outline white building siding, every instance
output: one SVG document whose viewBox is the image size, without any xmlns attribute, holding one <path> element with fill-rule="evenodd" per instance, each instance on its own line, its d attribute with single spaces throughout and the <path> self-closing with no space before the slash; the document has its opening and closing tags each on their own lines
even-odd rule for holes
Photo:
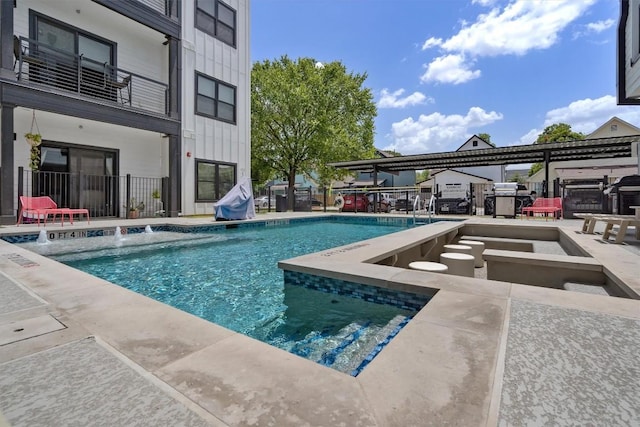
<svg viewBox="0 0 640 427">
<path fill-rule="evenodd" d="M 168 177 L 168 143 L 160 134 L 126 127 L 119 126 L 41 111 L 36 111 L 36 123 L 44 141 L 57 142 L 101 149 L 110 149 L 119 151 L 119 176 L 130 174 L 134 177 Z M 31 130 L 33 110 L 18 106 L 14 111 L 14 128 L 16 135 L 16 139 L 14 147 L 14 196 L 17 201 L 18 194 L 18 168 L 22 167 L 29 172 L 30 148 L 23 135 Z M 87 170 L 81 172 L 90 175 L 95 171 Z"/>
<path fill-rule="evenodd" d="M 456 168 L 452 168 L 454 170 L 484 178 L 498 182 L 503 182 L 505 174 L 504 166 L 500 165 L 493 165 L 491 166 L 468 167 Z M 490 149 L 495 147 L 493 146 L 477 136 L 475 134 L 455 151 L 463 151 L 485 149 Z"/>
<path fill-rule="evenodd" d="M 432 191 L 446 192 L 447 184 L 460 184 L 462 188 L 467 192 L 470 188 L 471 184 L 486 184 L 490 182 L 488 180 L 473 176 L 460 173 L 455 170 L 447 170 L 434 174 L 432 178 L 433 186 Z M 447 194 L 443 194 L 442 197 L 446 198 Z"/>
<path fill-rule="evenodd" d="M 496 165 L 492 166 L 467 167 L 463 168 L 455 168 L 455 170 L 469 174 L 474 175 L 491 180 L 495 182 L 503 182 L 505 173 L 504 172 L 504 166 L 500 165 Z"/>
<path fill-rule="evenodd" d="M 81 30 L 101 37 L 117 44 L 117 66 L 128 71 L 132 71 L 147 78 L 162 82 L 166 84 L 168 80 L 168 47 L 162 44 L 165 40 L 163 35 L 122 16 L 104 7 L 89 0 L 74 0 L 54 1 L 22 0 L 17 3 L 17 7 L 14 13 L 14 27 L 16 35 L 29 37 L 29 27 L 28 23 L 29 9 L 33 9 L 46 16 L 62 22 L 71 24 Z M 78 24 L 79 19 L 82 23 Z"/>
<path fill-rule="evenodd" d="M 211 36 L 195 28 L 194 20 L 195 12 L 195 2 L 182 2 L 183 73 L 182 77 L 183 99 L 182 121 L 183 125 L 183 146 L 192 156 L 182 156 L 183 184 L 182 200 L 183 214 L 207 214 L 213 212 L 212 203 L 195 203 L 195 160 L 199 159 L 236 164 L 237 178 L 250 175 L 250 101 L 249 4 L 248 0 L 229 0 L 224 3 L 236 10 L 236 47 L 230 46 Z M 236 123 L 232 124 L 195 114 L 196 80 L 196 71 L 235 87 L 236 91 Z M 193 135 L 192 139 L 184 138 L 184 134 Z"/>
</svg>

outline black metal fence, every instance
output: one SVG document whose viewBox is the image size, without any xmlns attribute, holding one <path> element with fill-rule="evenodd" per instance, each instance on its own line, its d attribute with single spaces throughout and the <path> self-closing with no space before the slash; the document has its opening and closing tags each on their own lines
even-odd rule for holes
<svg viewBox="0 0 640 427">
<path fill-rule="evenodd" d="M 118 218 L 131 218 L 165 216 L 165 208 L 168 197 L 168 178 L 152 178 L 144 177 L 96 175 L 76 173 L 33 171 L 20 167 L 18 175 L 18 196 L 49 196 L 61 207 L 89 209 L 91 217 Z"/>
</svg>

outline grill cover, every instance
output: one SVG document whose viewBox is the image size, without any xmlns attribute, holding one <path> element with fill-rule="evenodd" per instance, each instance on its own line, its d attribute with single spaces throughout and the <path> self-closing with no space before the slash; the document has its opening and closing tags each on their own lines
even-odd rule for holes
<svg viewBox="0 0 640 427">
<path fill-rule="evenodd" d="M 240 220 L 255 218 L 255 211 L 254 200 L 252 192 L 252 185 L 249 177 L 242 177 L 234 187 L 214 205 L 215 215 L 216 220 Z"/>
</svg>

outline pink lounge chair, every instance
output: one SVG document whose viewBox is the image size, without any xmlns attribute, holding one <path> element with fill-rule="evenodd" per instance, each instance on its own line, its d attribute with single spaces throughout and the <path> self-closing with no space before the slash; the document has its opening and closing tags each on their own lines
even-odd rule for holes
<svg viewBox="0 0 640 427">
<path fill-rule="evenodd" d="M 29 218 L 36 219 L 39 228 L 41 219 L 46 223 L 49 215 L 53 215 L 55 221 L 56 215 L 61 215 L 61 225 L 64 226 L 64 216 L 67 215 L 71 224 L 73 224 L 73 214 L 85 214 L 88 224 L 90 221 L 88 209 L 80 208 L 58 208 L 57 204 L 48 196 L 39 196 L 35 197 L 25 196 L 20 196 L 20 209 L 19 211 L 17 225 L 21 224 L 24 218 Z"/>
</svg>

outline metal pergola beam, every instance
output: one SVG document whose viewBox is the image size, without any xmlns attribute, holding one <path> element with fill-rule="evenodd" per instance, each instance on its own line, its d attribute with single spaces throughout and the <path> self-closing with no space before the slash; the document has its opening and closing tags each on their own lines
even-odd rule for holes
<svg viewBox="0 0 640 427">
<path fill-rule="evenodd" d="M 640 142 L 640 135 L 539 144 L 472 150 L 370 159 L 329 163 L 329 165 L 340 169 L 345 169 L 353 171 L 392 171 L 453 168 L 460 167 L 483 166 L 528 163 L 548 162 L 600 158 L 632 157 L 632 144 Z"/>
</svg>

